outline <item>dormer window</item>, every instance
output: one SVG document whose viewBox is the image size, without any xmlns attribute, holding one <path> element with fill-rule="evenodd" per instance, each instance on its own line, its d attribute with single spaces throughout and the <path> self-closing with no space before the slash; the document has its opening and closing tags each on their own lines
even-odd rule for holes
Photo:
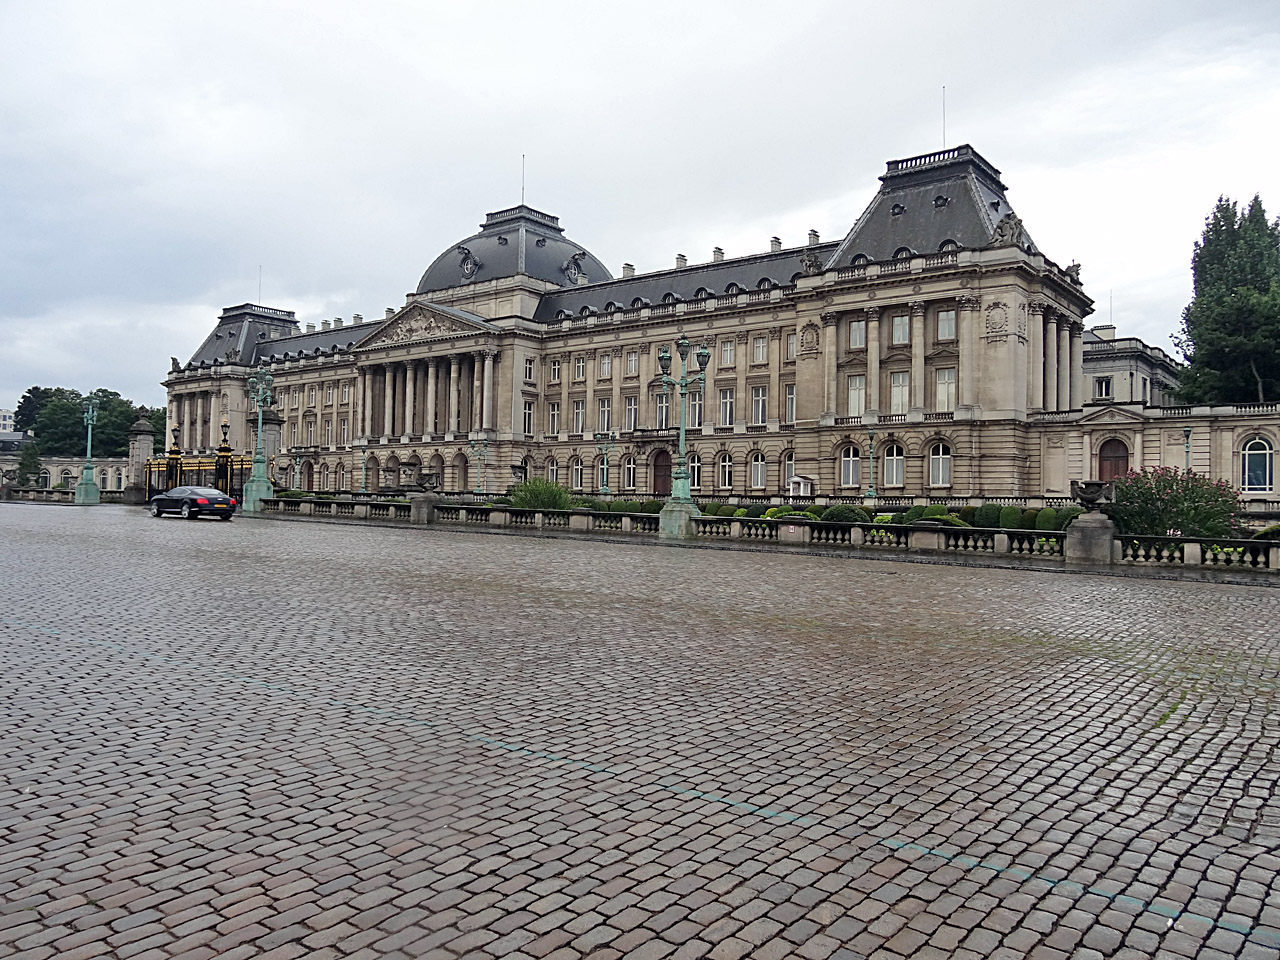
<svg viewBox="0 0 1280 960">
<path fill-rule="evenodd" d="M 934 197 L 933 204 L 935 208 L 943 208 L 949 205 L 950 201 L 948 197 L 941 195 Z"/>
<path fill-rule="evenodd" d="M 893 257 L 894 260 L 901 260 L 908 259 L 913 255 L 913 251 L 908 247 L 900 247 L 894 252 Z"/>
<path fill-rule="evenodd" d="M 571 315 L 567 310 L 561 309 L 556 311 L 555 315 L 555 319 L 560 320 L 568 319 Z"/>
<path fill-rule="evenodd" d="M 766 277 L 759 280 L 756 286 L 758 290 L 771 290 L 775 285 L 771 279 Z"/>
<path fill-rule="evenodd" d="M 890 212 L 892 216 L 896 217 L 902 215 L 906 210 L 905 206 L 896 203 L 891 206 Z"/>
<path fill-rule="evenodd" d="M 735 282 L 731 282 L 725 287 L 725 295 L 736 295 L 742 292 L 742 288 Z"/>
<path fill-rule="evenodd" d="M 673 292 L 669 292 L 663 295 L 662 300 L 663 304 L 674 304 L 679 299 Z"/>
<path fill-rule="evenodd" d="M 706 287 L 700 287 L 695 293 L 694 298 L 697 300 L 703 300 L 707 299 L 711 296 L 711 292 Z"/>
<path fill-rule="evenodd" d="M 648 306 L 649 302 L 644 298 L 638 297 L 632 300 L 631 307 L 633 309 L 639 309 Z"/>
<path fill-rule="evenodd" d="M 945 253 L 958 251 L 960 248 L 960 244 L 956 241 L 952 239 L 946 239 L 939 245 L 938 249 L 940 253 Z"/>
<path fill-rule="evenodd" d="M 851 262 L 851 266 L 859 267 L 868 265 L 871 261 L 867 255 L 863 254 L 859 254 L 854 256 Z"/>
</svg>

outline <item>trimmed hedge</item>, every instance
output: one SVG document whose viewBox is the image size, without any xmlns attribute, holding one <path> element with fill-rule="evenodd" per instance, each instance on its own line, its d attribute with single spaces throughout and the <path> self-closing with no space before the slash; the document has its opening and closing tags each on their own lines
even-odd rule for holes
<svg viewBox="0 0 1280 960">
<path fill-rule="evenodd" d="M 931 518 L 947 516 L 950 512 L 945 505 L 931 505 L 924 508 L 922 518 Z"/>
<path fill-rule="evenodd" d="M 1020 524 L 1020 528 L 1024 530 L 1033 530 L 1038 529 L 1037 524 L 1038 515 L 1039 511 L 1034 509 L 1027 509 L 1022 512 Z"/>
<path fill-rule="evenodd" d="M 1056 530 L 1060 531 L 1065 530 L 1070 523 L 1077 517 L 1086 512 L 1080 507 L 1070 506 L 1058 511 Z"/>
<path fill-rule="evenodd" d="M 854 523 L 865 523 L 870 522 L 870 518 L 866 511 L 856 505 L 840 504 L 830 506 L 824 513 L 821 519 L 825 522 Z"/>
<path fill-rule="evenodd" d="M 1001 508 L 994 504 L 984 504 L 976 509 L 973 525 L 982 528 L 995 528 L 1000 526 Z"/>
<path fill-rule="evenodd" d="M 646 501 L 641 505 L 640 512 L 648 514 L 656 514 L 660 513 L 664 505 L 663 501 L 657 500 Z"/>
<path fill-rule="evenodd" d="M 764 517 L 769 508 L 765 505 L 758 504 L 747 507 L 744 516 L 752 519 Z"/>
<path fill-rule="evenodd" d="M 1000 511 L 998 524 L 1001 529 L 1019 529 L 1021 525 L 1023 512 L 1021 508 L 1012 505 L 1004 507 Z"/>
<path fill-rule="evenodd" d="M 917 505 L 907 510 L 904 516 L 906 523 L 911 523 L 923 517 L 926 507 Z"/>
<path fill-rule="evenodd" d="M 1057 529 L 1056 524 L 1057 523 L 1058 511 L 1053 508 L 1045 508 L 1039 511 L 1034 529 L 1041 531 L 1053 531 Z"/>
<path fill-rule="evenodd" d="M 958 517 L 964 522 L 970 525 L 976 525 L 975 518 L 979 508 L 974 506 L 965 506 L 959 510 Z"/>
</svg>

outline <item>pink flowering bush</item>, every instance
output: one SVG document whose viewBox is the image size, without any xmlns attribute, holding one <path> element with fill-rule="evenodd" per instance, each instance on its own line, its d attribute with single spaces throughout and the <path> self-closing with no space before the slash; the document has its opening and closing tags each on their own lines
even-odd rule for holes
<svg viewBox="0 0 1280 960">
<path fill-rule="evenodd" d="M 1115 481 L 1114 501 L 1105 509 L 1123 534 L 1178 537 L 1229 537 L 1241 535 L 1243 528 L 1243 507 L 1235 490 L 1225 481 L 1173 467 L 1160 467 L 1130 472 Z"/>
</svg>

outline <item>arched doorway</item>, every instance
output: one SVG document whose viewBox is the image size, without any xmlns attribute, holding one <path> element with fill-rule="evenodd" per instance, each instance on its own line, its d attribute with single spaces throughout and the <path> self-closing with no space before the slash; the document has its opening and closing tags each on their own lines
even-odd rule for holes
<svg viewBox="0 0 1280 960">
<path fill-rule="evenodd" d="M 308 491 L 314 490 L 314 465 L 309 461 L 303 463 L 302 468 L 302 480 L 300 489 Z"/>
<path fill-rule="evenodd" d="M 651 460 L 652 468 L 652 492 L 655 497 L 662 498 L 670 496 L 672 488 L 672 462 L 670 454 L 664 450 L 659 450 L 654 453 Z"/>
<path fill-rule="evenodd" d="M 362 478 L 367 487 L 367 491 L 375 493 L 379 491 L 380 487 L 380 464 L 376 456 L 371 455 L 366 459 L 365 474 Z"/>
<path fill-rule="evenodd" d="M 1112 438 L 1103 442 L 1099 450 L 1098 458 L 1099 466 L 1099 479 L 1103 481 L 1111 481 L 1123 476 L 1129 471 L 1129 451 L 1127 445 L 1121 440 Z"/>
<path fill-rule="evenodd" d="M 458 492 L 465 492 L 470 489 L 469 484 L 468 470 L 469 464 L 465 455 L 460 452 L 454 456 L 453 463 L 452 463 L 454 475 L 454 490 Z"/>
</svg>

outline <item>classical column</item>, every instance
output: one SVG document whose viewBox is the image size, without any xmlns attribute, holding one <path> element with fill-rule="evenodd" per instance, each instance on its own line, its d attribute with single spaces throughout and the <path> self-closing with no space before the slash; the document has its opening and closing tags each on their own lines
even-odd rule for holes
<svg viewBox="0 0 1280 960">
<path fill-rule="evenodd" d="M 1070 331 L 1070 362 L 1069 369 L 1071 400 L 1071 409 L 1077 409 L 1082 408 L 1084 402 L 1083 385 L 1083 366 L 1082 345 L 1083 325 L 1072 323 Z"/>
<path fill-rule="evenodd" d="M 559 355 L 561 362 L 561 401 L 559 423 L 560 433 L 568 433 L 572 426 L 570 395 L 572 372 L 572 357 L 570 353 L 566 352 Z"/>
<path fill-rule="evenodd" d="M 594 392 L 596 373 L 595 365 L 597 361 L 595 349 L 586 351 L 585 366 L 586 377 L 585 382 L 586 389 L 583 430 L 584 436 L 589 436 L 592 431 L 592 424 L 596 422 L 595 397 Z M 704 396 L 704 411 L 706 399 Z"/>
<path fill-rule="evenodd" d="M 980 308 L 981 301 L 979 297 L 968 295 L 958 298 L 960 333 L 961 362 L 959 391 L 961 406 L 974 407 L 978 403 L 977 385 L 975 369 L 978 344 L 976 325 L 976 311 Z"/>
<path fill-rule="evenodd" d="M 483 358 L 482 350 L 471 353 L 471 383 L 472 389 L 468 430 L 473 431 L 480 429 L 482 424 Z"/>
<path fill-rule="evenodd" d="M 438 384 L 438 361 L 434 358 L 427 360 L 427 386 L 426 390 L 427 400 L 425 418 L 423 429 L 423 435 L 432 435 L 436 433 L 436 415 Z"/>
<path fill-rule="evenodd" d="M 383 403 L 383 420 L 381 433 L 384 438 L 388 438 L 392 435 L 394 428 L 394 402 L 395 370 L 393 364 L 384 364 L 383 369 L 384 390 Z"/>
<path fill-rule="evenodd" d="M 782 392 L 780 382 L 780 376 L 782 364 L 782 349 L 783 331 L 780 326 L 769 327 L 769 387 L 768 420 L 781 421 L 784 413 Z"/>
<path fill-rule="evenodd" d="M 880 354 L 880 333 L 879 308 L 866 308 L 867 333 L 866 362 L 866 400 L 865 409 L 868 414 L 877 414 L 880 409 L 880 374 L 879 370 Z"/>
<path fill-rule="evenodd" d="M 1071 324 L 1069 319 L 1064 316 L 1059 319 L 1058 330 L 1058 357 L 1057 378 L 1058 409 L 1064 411 L 1072 409 L 1070 391 L 1071 376 L 1070 347 Z"/>
<path fill-rule="evenodd" d="M 483 383 L 482 412 L 481 425 L 483 430 L 491 430 L 495 427 L 493 423 L 494 405 L 494 365 L 495 351 L 486 349 L 483 353 Z"/>
<path fill-rule="evenodd" d="M 357 436 L 368 437 L 370 428 L 369 423 L 369 372 L 367 367 L 360 367 L 358 371 L 358 382 L 359 424 L 357 432 Z"/>
<path fill-rule="evenodd" d="M 909 334 L 911 347 L 910 394 L 910 407 L 923 413 L 925 406 L 925 325 L 926 302 L 913 300 L 910 304 L 910 327 Z"/>
<path fill-rule="evenodd" d="M 204 392 L 200 391 L 195 394 L 196 404 L 194 447 L 197 450 L 204 448 L 203 437 L 203 422 L 204 400 Z"/>
<path fill-rule="evenodd" d="M 838 333 L 838 315 L 832 312 L 821 314 L 823 343 L 824 381 L 823 417 L 835 417 L 837 410 L 836 390 Z M 740 379 L 745 385 L 745 366 Z"/>
<path fill-rule="evenodd" d="M 615 347 L 612 363 L 612 368 L 611 429 L 615 431 L 621 431 L 625 425 L 625 416 L 621 394 L 624 375 L 624 356 L 622 351 Z"/>
<path fill-rule="evenodd" d="M 182 427 L 181 434 L 181 447 L 185 453 L 191 449 L 190 439 L 191 434 L 190 425 L 191 398 L 189 394 L 183 394 L 179 396 L 178 413 Z"/>
<path fill-rule="evenodd" d="M 404 427 L 403 434 L 408 435 L 415 435 L 417 432 L 415 428 L 415 399 L 418 364 L 417 360 L 408 360 L 406 364 L 406 382 L 404 412 Z"/>
<path fill-rule="evenodd" d="M 1044 316 L 1047 302 L 1037 298 L 1029 302 L 1030 363 L 1029 390 L 1028 403 L 1031 411 L 1044 410 L 1044 371 L 1045 367 L 1044 346 Z"/>
<path fill-rule="evenodd" d="M 1042 379 L 1043 408 L 1047 411 L 1059 411 L 1057 382 L 1058 374 L 1058 319 L 1056 314 L 1049 313 L 1045 321 L 1044 352 Z"/>
<path fill-rule="evenodd" d="M 460 355 L 452 354 L 449 358 L 450 363 L 447 400 L 448 400 L 448 432 L 457 433 L 459 429 L 459 392 L 460 380 L 459 376 L 460 360 Z"/>
</svg>

